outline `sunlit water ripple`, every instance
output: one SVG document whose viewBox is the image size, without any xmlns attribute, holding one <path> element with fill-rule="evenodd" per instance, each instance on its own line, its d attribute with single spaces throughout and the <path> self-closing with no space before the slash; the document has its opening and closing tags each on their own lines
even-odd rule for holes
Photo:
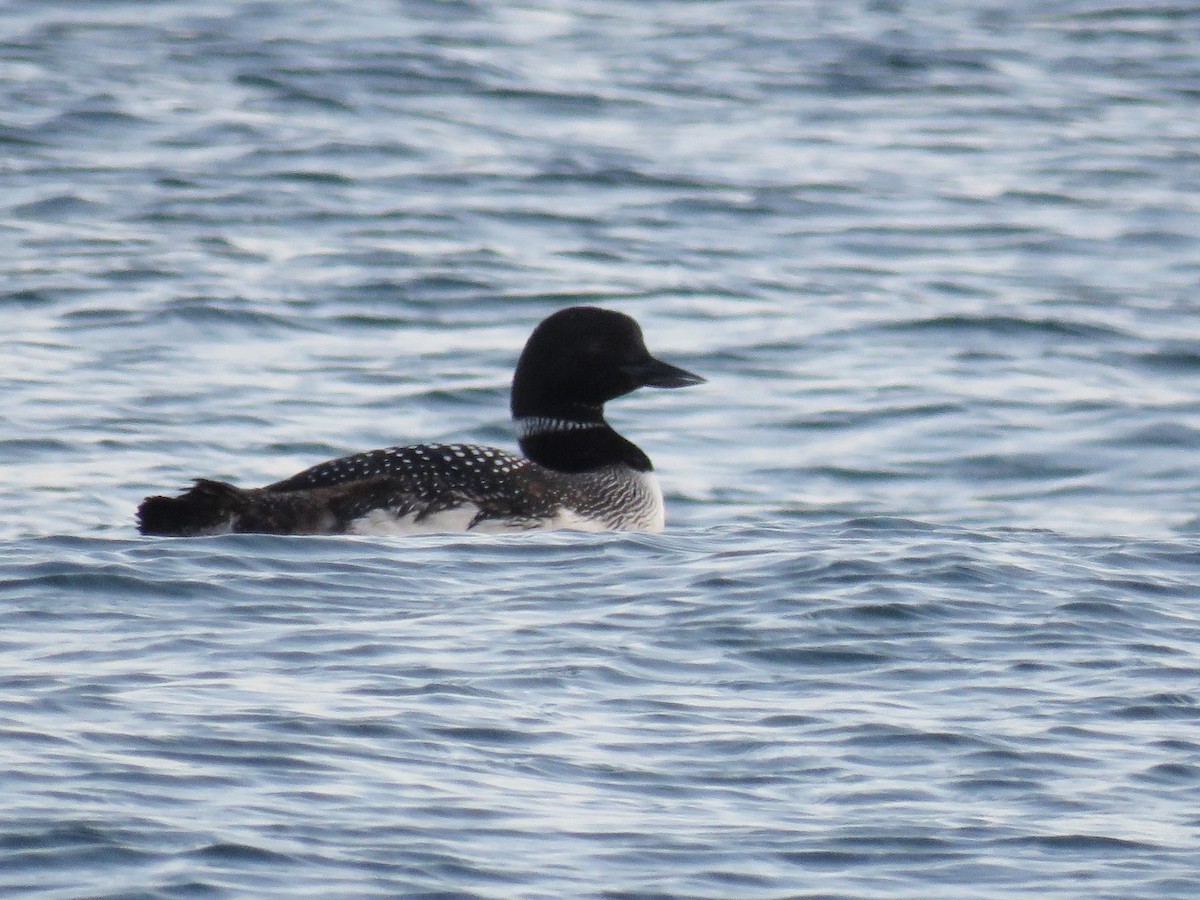
<svg viewBox="0 0 1200 900">
<path fill-rule="evenodd" d="M 0 894 L 49 896 L 1196 897 L 1200 892 L 1200 465 L 1200 165 L 1200 16 L 1187 4 L 767 3 L 231 2 L 8 4 L 0 34 L 0 238 L 6 274 L 0 297 L 0 749 Z M 131 525 L 137 500 L 201 475 L 262 484 L 339 453 L 422 440 L 468 440 L 511 447 L 506 388 L 517 351 L 538 319 L 569 303 L 599 303 L 637 316 L 655 352 L 710 379 L 704 387 L 631 396 L 610 406 L 610 418 L 656 460 L 668 502 L 666 534 L 508 537 L 141 539 Z"/>
</svg>

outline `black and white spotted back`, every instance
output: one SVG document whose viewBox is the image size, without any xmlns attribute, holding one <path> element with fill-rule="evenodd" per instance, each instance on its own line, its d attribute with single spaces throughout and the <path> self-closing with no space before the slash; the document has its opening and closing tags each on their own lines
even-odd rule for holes
<svg viewBox="0 0 1200 900">
<path fill-rule="evenodd" d="M 552 527 L 603 530 L 661 528 L 661 496 L 651 473 L 638 473 L 619 465 L 577 475 L 558 472 L 490 447 L 463 444 L 398 446 L 329 461 L 262 489 L 261 504 L 286 503 L 292 495 L 327 495 L 334 530 L 358 533 L 399 533 L 454 530 L 500 531 Z"/>
<path fill-rule="evenodd" d="M 472 495 L 493 493 L 504 490 L 506 481 L 515 473 L 528 466 L 530 461 L 490 447 L 465 444 L 421 444 L 380 449 L 331 460 L 305 470 L 291 477 L 267 486 L 265 490 L 278 492 L 327 487 L 348 482 L 382 478 L 394 479 L 402 483 L 420 499 L 430 499 L 446 489 L 460 490 Z"/>
</svg>

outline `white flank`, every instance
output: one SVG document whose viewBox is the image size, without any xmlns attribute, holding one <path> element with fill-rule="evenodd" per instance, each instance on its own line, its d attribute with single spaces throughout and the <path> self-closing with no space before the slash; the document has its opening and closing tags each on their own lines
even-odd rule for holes
<svg viewBox="0 0 1200 900">
<path fill-rule="evenodd" d="M 351 522 L 348 529 L 350 534 L 386 536 L 468 532 L 486 534 L 499 534 L 530 530 L 572 530 L 590 532 L 601 532 L 617 530 L 637 530 L 660 533 L 665 527 L 665 510 L 660 486 L 653 472 L 636 473 L 638 499 L 632 501 L 641 514 L 638 521 L 623 523 L 616 527 L 600 518 L 593 518 L 568 509 L 562 509 L 551 518 L 535 520 L 508 520 L 486 519 L 469 528 L 479 511 L 478 505 L 467 503 L 462 506 L 432 514 L 417 521 L 415 513 L 399 516 L 385 508 L 375 509 Z"/>
<path fill-rule="evenodd" d="M 461 507 L 432 514 L 416 522 L 414 513 L 399 517 L 386 509 L 377 509 L 351 522 L 348 530 L 350 534 L 384 536 L 467 532 L 479 509 L 474 504 Z M 529 521 L 521 520 L 517 521 L 486 519 L 469 529 L 471 533 L 500 534 L 531 530 L 559 530 L 566 529 L 596 532 L 610 530 L 602 523 L 565 510 L 552 518 Z"/>
</svg>

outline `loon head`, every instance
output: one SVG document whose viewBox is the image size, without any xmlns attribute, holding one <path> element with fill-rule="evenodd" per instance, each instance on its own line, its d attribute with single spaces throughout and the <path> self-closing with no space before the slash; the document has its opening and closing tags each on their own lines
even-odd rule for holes
<svg viewBox="0 0 1200 900">
<path fill-rule="evenodd" d="M 512 387 L 511 408 L 514 418 L 541 417 L 577 422 L 603 422 L 603 404 L 642 387 L 676 388 L 704 383 L 705 378 L 652 357 L 647 348 L 636 320 L 618 312 L 580 305 L 561 310 L 541 321 L 528 340 L 517 364 Z"/>
</svg>

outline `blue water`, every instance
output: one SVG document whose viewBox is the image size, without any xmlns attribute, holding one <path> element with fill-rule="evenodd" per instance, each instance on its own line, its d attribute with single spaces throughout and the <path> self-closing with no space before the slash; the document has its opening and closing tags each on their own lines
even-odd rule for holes
<svg viewBox="0 0 1200 900">
<path fill-rule="evenodd" d="M 0 889 L 3 897 L 362 896 L 821 898 L 1197 897 L 1200 883 L 1200 11 L 1186 3 L 687 2 L 40 2 L 9 0 L 0 27 Z M 654 458 L 669 506 L 664 535 L 145 539 L 132 528 L 137 501 L 202 475 L 261 485 L 338 454 L 424 439 L 514 445 L 505 402 L 514 357 L 537 320 L 570 303 L 596 303 L 637 316 L 653 351 L 710 379 L 702 388 L 635 395 L 611 405 L 610 419 Z"/>
</svg>

